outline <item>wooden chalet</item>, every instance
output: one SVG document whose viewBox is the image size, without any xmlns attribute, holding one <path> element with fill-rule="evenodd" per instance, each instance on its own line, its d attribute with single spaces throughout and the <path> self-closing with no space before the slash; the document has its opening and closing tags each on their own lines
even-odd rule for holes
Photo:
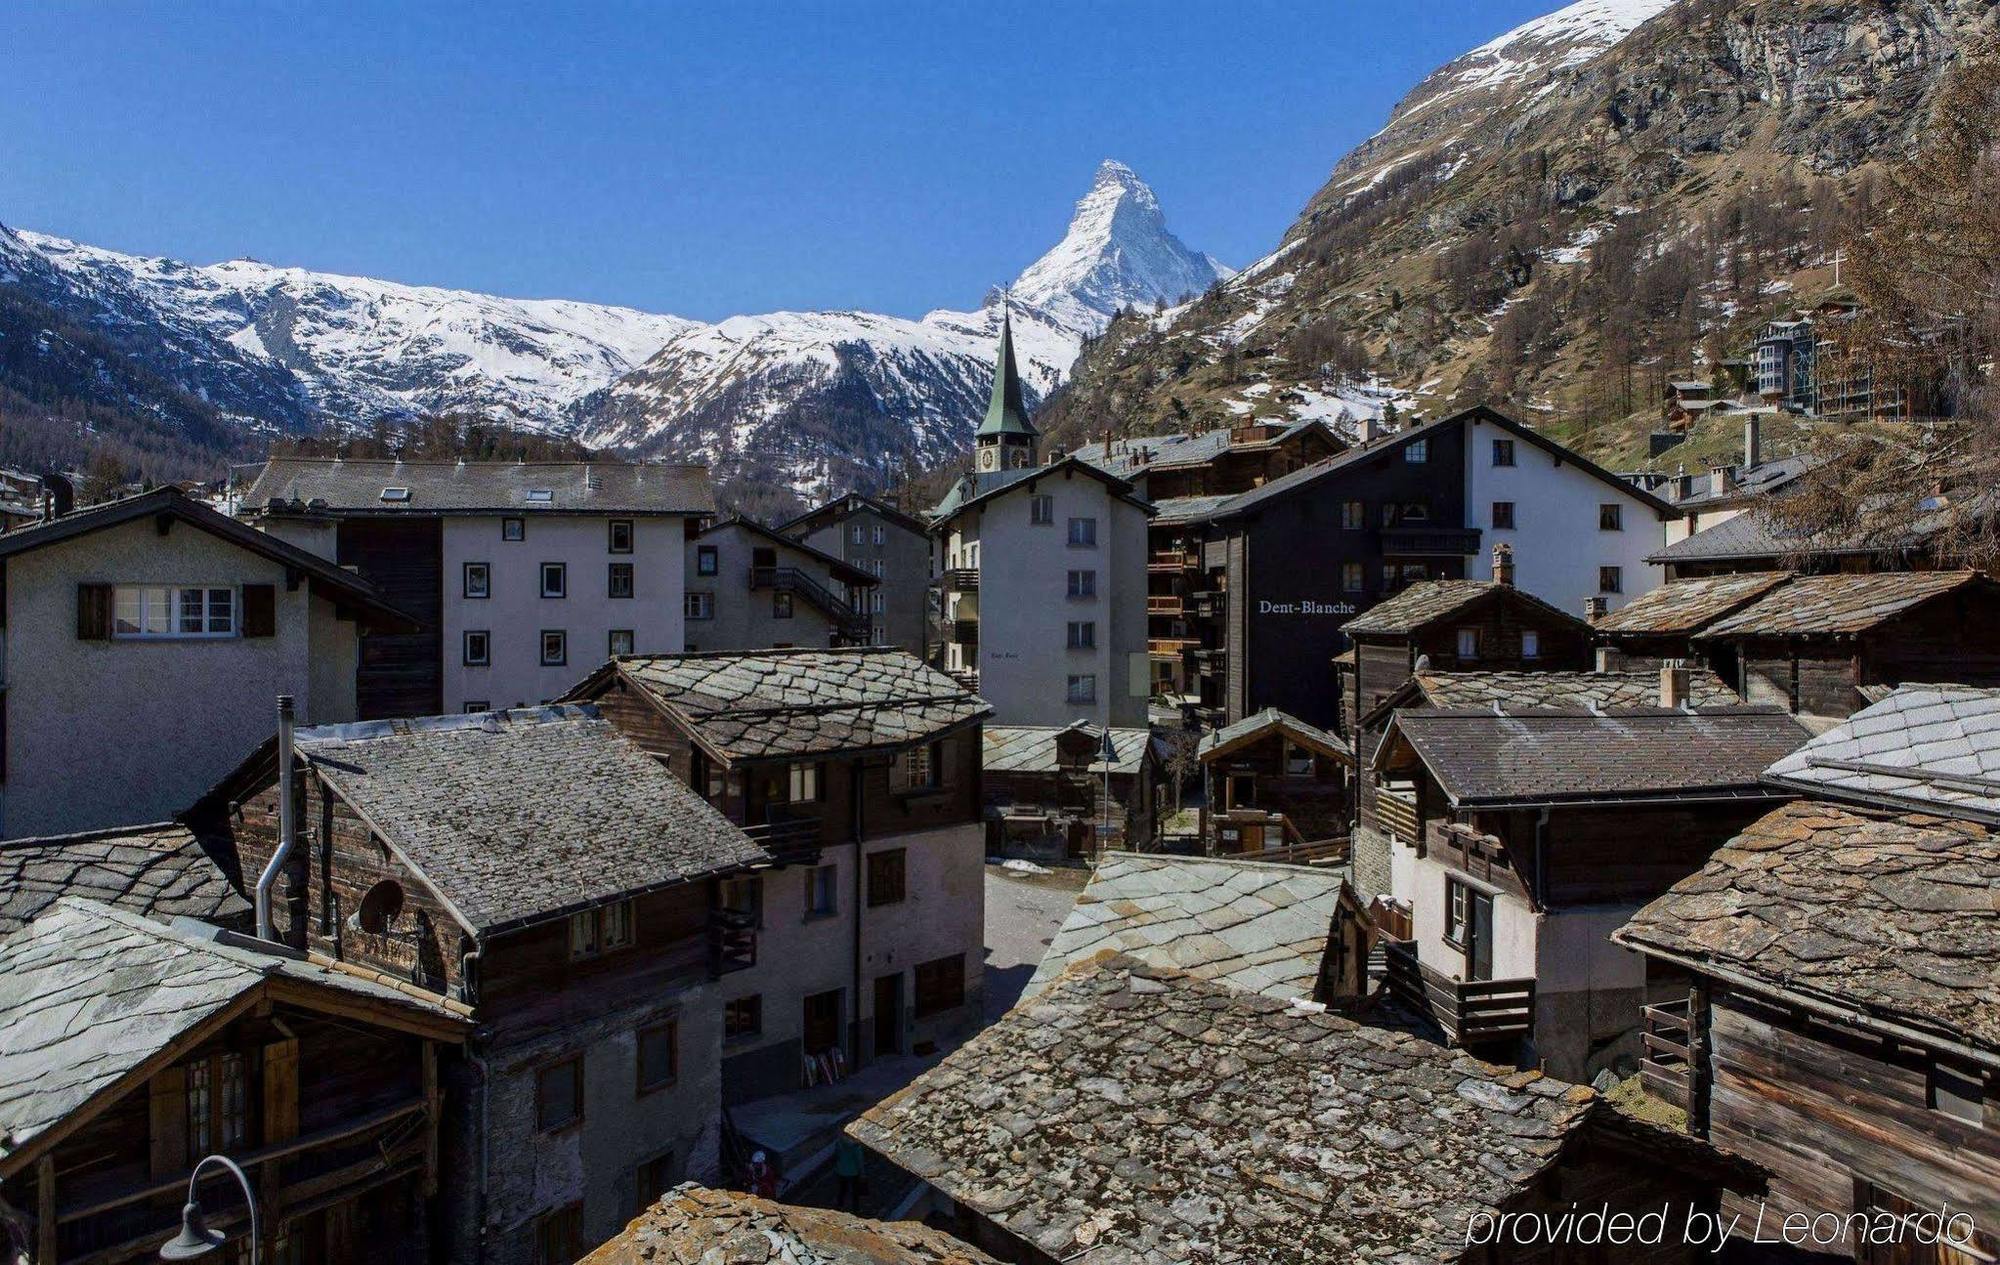
<svg viewBox="0 0 2000 1265">
<path fill-rule="evenodd" d="M 1605 937 L 1633 911 L 1702 865 L 1716 847 L 1787 794 L 1759 783 L 1764 769 L 1805 742 L 1806 730 L 1778 709 L 1735 707 L 1590 707 L 1407 708 L 1393 712 L 1370 768 L 1374 777 L 1410 804 L 1415 828 L 1392 860 L 1394 901 L 1408 917 L 1408 935 L 1387 946 L 1388 986 L 1421 1012 L 1432 1015 L 1452 1041 L 1579 1080 L 1640 1051 L 1639 1010 L 1647 999 L 1644 971 Z"/>
<path fill-rule="evenodd" d="M 1351 800 L 1352 748 L 1345 740 L 1276 709 L 1267 709 L 1202 737 L 1198 750 L 1205 796 L 1199 822 L 1205 851 L 1213 855 L 1244 854 L 1264 859 L 1337 864 L 1347 859 Z"/>
<path fill-rule="evenodd" d="M 554 707 L 308 728 L 296 732 L 291 822 L 281 820 L 285 735 L 262 748 L 186 817 L 208 841 L 229 848 L 246 874 L 261 873 L 288 834 L 294 843 L 283 865 L 272 929 L 282 941 L 466 1006 L 477 1024 L 466 1071 L 449 1086 L 460 1117 L 447 1173 L 445 1231 L 454 1252 L 505 1265 L 574 1260 L 684 1175 L 710 1176 L 718 1169 L 720 1016 L 712 984 L 755 954 L 726 908 L 724 881 L 771 863 L 770 855 L 589 706 Z"/>
<path fill-rule="evenodd" d="M 1079 720 L 1064 727 L 987 725 L 983 730 L 982 779 L 989 849 L 1054 860 L 1089 856 L 1107 848 L 1139 849 L 1154 845 L 1161 825 L 1163 782 L 1162 758 L 1149 728 L 1113 728 L 1110 734 L 1115 758 L 1109 764 L 1101 757 L 1105 728 Z"/>
<path fill-rule="evenodd" d="M 1752 571 L 1711 577 L 1673 581 L 1641 595 L 1618 610 L 1590 620 L 1596 646 L 1595 664 L 1601 671 L 1655 670 L 1671 662 L 1693 662 L 1699 657 L 1691 639 L 1702 630 L 1746 608 L 1794 578 L 1788 571 Z"/>
<path fill-rule="evenodd" d="M 465 1007 L 399 984 L 186 919 L 170 924 L 80 897 L 64 896 L 0 941 L 0 1250 L 32 1265 L 102 1265 L 153 1260 L 178 1230 L 193 1168 L 208 1155 L 226 1155 L 249 1174 L 258 1204 L 261 1259 L 327 1265 L 363 1259 L 401 1265 L 446 1259 L 446 1245 L 434 1234 L 433 1205 L 445 1168 L 444 1076 L 468 1030 Z M 249 1231 L 239 1186 L 212 1165 L 200 1192 L 208 1223 L 242 1245 Z"/>
</svg>

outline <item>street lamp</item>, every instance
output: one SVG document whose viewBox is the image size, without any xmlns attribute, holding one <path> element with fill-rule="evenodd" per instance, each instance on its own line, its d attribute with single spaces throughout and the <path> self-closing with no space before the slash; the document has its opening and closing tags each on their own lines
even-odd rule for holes
<svg viewBox="0 0 2000 1265">
<path fill-rule="evenodd" d="M 244 1193 L 249 1214 L 250 1244 L 250 1265 L 258 1265 L 261 1238 L 256 1199 L 246 1176 L 237 1164 L 225 1156 L 211 1154 L 199 1161 L 190 1176 L 187 1200 L 183 1210 L 182 1226 L 178 1235 L 161 1245 L 158 1254 L 161 1259 L 169 1261 L 189 1260 L 209 1254 L 226 1241 L 228 1236 L 207 1226 L 198 1198 L 197 1185 L 203 1169 L 211 1164 L 221 1165 L 234 1175 Z"/>
<path fill-rule="evenodd" d="M 1103 824 L 1098 850 L 1102 851 L 1110 835 L 1111 779 L 1112 766 L 1117 760 L 1108 714 L 1103 732 L 1099 755 L 1104 764 L 1104 789 L 1102 810 Z M 1128 838 L 1126 847 L 1132 846 Z"/>
</svg>

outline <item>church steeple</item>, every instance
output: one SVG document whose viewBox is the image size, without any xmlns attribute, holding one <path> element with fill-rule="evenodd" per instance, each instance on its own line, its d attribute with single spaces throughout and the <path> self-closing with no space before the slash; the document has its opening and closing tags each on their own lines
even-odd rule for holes
<svg viewBox="0 0 2000 1265">
<path fill-rule="evenodd" d="M 1011 332 L 1011 314 L 1003 308 L 1003 321 L 993 384 L 987 412 L 975 435 L 977 467 L 981 473 L 1036 465 L 1037 430 L 1029 420 L 1014 355 Z"/>
</svg>

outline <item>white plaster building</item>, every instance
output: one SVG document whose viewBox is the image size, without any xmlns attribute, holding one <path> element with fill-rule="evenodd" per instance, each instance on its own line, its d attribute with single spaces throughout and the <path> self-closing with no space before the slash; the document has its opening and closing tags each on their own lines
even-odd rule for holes
<svg viewBox="0 0 2000 1265">
<path fill-rule="evenodd" d="M 685 546 L 685 585 L 686 651 L 717 651 L 872 644 L 871 599 L 878 583 L 874 573 L 748 520 L 732 518 L 689 536 Z"/>
</svg>

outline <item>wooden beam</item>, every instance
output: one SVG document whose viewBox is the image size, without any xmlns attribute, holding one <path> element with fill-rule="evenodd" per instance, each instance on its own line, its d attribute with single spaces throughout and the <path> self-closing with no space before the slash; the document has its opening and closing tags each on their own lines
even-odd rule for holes
<svg viewBox="0 0 2000 1265">
<path fill-rule="evenodd" d="M 56 1208 L 56 1177 L 53 1152 L 45 1152 L 36 1162 L 37 1206 L 37 1260 L 53 1265 L 58 1259 L 58 1218 Z"/>
<path fill-rule="evenodd" d="M 435 1196 L 438 1190 L 439 1126 L 441 1098 L 437 1064 L 436 1045 L 428 1040 L 422 1040 L 421 1046 L 423 1092 L 426 1108 L 423 1195 L 427 1199 Z"/>
</svg>

